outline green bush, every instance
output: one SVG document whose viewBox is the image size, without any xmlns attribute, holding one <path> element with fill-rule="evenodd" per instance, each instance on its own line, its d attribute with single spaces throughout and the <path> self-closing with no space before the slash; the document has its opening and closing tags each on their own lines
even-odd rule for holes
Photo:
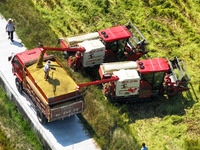
<svg viewBox="0 0 200 150">
<path fill-rule="evenodd" d="M 22 115 L 18 111 L 16 107 L 8 98 L 2 88 L 0 88 L 0 118 L 1 122 L 5 127 L 7 132 L 6 134 L 10 135 L 8 140 L 5 134 L 0 127 L 0 147 L 3 147 L 5 149 L 35 149 L 39 150 L 42 149 L 41 143 L 40 142 L 31 128 L 31 127 L 27 121 L 23 119 Z"/>
<path fill-rule="evenodd" d="M 172 123 L 173 124 L 178 124 L 182 122 L 183 121 L 183 117 L 179 116 L 172 115 L 171 117 Z"/>
<path fill-rule="evenodd" d="M 198 139 L 186 138 L 188 139 L 184 139 L 184 149 L 187 150 L 192 150 L 190 149 L 195 150 L 200 150 L 200 143 Z"/>
</svg>

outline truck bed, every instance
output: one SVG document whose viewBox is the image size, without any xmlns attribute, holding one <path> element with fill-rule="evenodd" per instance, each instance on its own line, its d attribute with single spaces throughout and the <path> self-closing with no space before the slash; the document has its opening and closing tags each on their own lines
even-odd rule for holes
<svg viewBox="0 0 200 150">
<path fill-rule="evenodd" d="M 32 66 L 27 67 L 27 69 L 30 73 L 34 79 L 37 84 L 48 98 L 56 97 L 59 96 L 74 92 L 77 90 L 77 88 L 76 90 L 77 85 L 73 80 L 66 72 L 56 61 L 52 61 L 50 67 L 57 69 L 55 70 L 51 69 L 49 73 L 49 79 L 46 81 L 45 82 L 44 76 L 45 74 L 43 69 L 45 68 L 41 67 L 43 68 L 36 68 L 36 64 L 30 65 Z"/>
</svg>

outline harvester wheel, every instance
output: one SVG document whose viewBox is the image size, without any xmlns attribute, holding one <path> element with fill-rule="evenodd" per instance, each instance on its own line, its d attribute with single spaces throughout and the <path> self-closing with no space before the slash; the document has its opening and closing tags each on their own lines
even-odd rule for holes
<svg viewBox="0 0 200 150">
<path fill-rule="evenodd" d="M 18 78 L 16 78 L 15 81 L 17 89 L 19 92 L 20 93 L 22 93 L 23 89 L 22 83 L 20 83 Z"/>
<path fill-rule="evenodd" d="M 42 112 L 38 109 L 37 110 L 37 117 L 40 123 L 43 124 L 47 123 L 47 119 Z"/>
</svg>

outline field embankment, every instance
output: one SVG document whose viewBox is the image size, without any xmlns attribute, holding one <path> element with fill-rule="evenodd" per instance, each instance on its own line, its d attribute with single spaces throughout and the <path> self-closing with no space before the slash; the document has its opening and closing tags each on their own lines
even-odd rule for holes
<svg viewBox="0 0 200 150">
<path fill-rule="evenodd" d="M 139 28 L 150 44 L 147 48 L 151 57 L 163 57 L 167 56 L 170 58 L 177 56 L 184 61 L 191 78 L 190 91 L 169 99 L 165 95 L 151 103 L 124 105 L 114 104 L 107 102 L 104 98 L 99 86 L 88 87 L 84 89 L 85 103 L 85 111 L 81 117 L 88 125 L 91 133 L 103 149 L 139 149 L 141 142 L 146 142 L 150 149 L 167 149 L 171 150 L 176 149 L 200 149 L 200 134 L 199 121 L 200 111 L 199 104 L 200 76 L 199 72 L 200 62 L 199 63 L 200 56 L 199 52 L 200 44 L 200 22 L 199 24 L 200 15 L 199 2 L 188 0 L 141 0 L 87 0 L 83 1 L 79 0 L 15 0 L 15 4 L 10 0 L 2 0 L 0 3 L 0 9 L 5 17 L 10 17 L 14 18 L 17 28 L 17 33 L 28 48 L 34 48 L 38 41 L 42 41 L 45 46 L 55 46 L 57 38 L 92 32 L 105 28 L 125 23 L 130 21 Z M 75 74 L 66 67 L 76 82 L 81 83 L 93 80 L 93 78 L 88 78 L 88 74 L 84 72 Z M 63 65 L 67 66 L 65 61 L 61 58 L 59 52 L 57 54 L 60 60 L 63 61 Z"/>
<path fill-rule="evenodd" d="M 31 127 L 27 121 L 23 119 L 23 117 L 17 109 L 15 105 L 7 98 L 6 93 L 2 90 L 4 89 L 0 88 L 0 150 L 14 150 L 12 149 L 20 150 L 29 150 L 27 149 L 34 150 L 42 150 L 43 148 L 39 140 L 32 129 L 31 128 Z"/>
</svg>

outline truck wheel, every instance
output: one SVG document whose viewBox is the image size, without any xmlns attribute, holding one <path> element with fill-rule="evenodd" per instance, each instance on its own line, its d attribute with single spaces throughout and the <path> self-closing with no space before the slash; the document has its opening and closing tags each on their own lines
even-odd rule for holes
<svg viewBox="0 0 200 150">
<path fill-rule="evenodd" d="M 20 83 L 18 78 L 15 79 L 16 86 L 19 92 L 22 93 L 23 89 L 22 83 Z"/>
<path fill-rule="evenodd" d="M 37 117 L 39 121 L 41 124 L 45 124 L 47 121 L 47 119 L 42 112 L 38 109 L 37 110 Z"/>
</svg>

